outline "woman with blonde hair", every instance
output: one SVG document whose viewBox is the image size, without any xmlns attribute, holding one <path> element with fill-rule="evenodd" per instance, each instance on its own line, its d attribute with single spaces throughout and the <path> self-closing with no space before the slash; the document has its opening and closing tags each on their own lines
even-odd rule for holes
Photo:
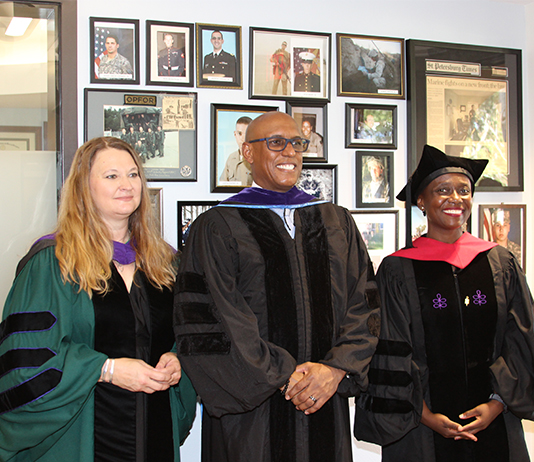
<svg viewBox="0 0 534 462">
<path fill-rule="evenodd" d="M 119 139 L 103 137 L 90 140 L 78 149 L 63 189 L 56 231 L 38 240 L 19 264 L 15 281 L 6 302 L 0 327 L 0 432 L 3 436 L 0 452 L 0 460 L 139 461 L 178 461 L 180 444 L 187 434 L 194 416 L 196 395 L 172 348 L 174 343 L 172 328 L 172 289 L 176 273 L 174 251 L 158 234 L 140 159 L 131 146 Z"/>
</svg>

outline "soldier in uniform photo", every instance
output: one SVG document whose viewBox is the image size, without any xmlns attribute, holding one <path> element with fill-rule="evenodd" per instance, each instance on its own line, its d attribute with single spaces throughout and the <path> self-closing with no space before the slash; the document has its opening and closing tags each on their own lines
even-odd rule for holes
<svg viewBox="0 0 534 462">
<path fill-rule="evenodd" d="M 96 68 L 97 78 L 114 79 L 122 79 L 133 78 L 133 69 L 128 59 L 117 52 L 120 46 L 118 38 L 114 35 L 108 35 L 105 41 L 106 53 L 97 58 L 98 62 Z"/>
<path fill-rule="evenodd" d="M 492 221 L 493 241 L 509 250 L 517 260 L 520 266 L 521 264 L 521 246 L 507 238 L 510 231 L 510 211 L 498 208 L 500 209 L 494 209 L 491 215 Z"/>
<path fill-rule="evenodd" d="M 173 46 L 174 44 L 174 36 L 170 33 L 164 33 L 163 41 L 164 41 L 166 47 L 158 52 L 158 76 L 184 76 L 185 72 L 185 51 L 183 47 L 179 49 Z"/>
<path fill-rule="evenodd" d="M 276 96 L 278 89 L 279 83 L 282 82 L 282 95 L 288 95 L 288 82 L 290 79 L 289 71 L 291 67 L 290 58 L 290 54 L 286 50 L 287 46 L 287 42 L 283 41 L 280 48 L 275 51 L 270 58 L 273 68 L 273 83 L 272 94 Z"/>
<path fill-rule="evenodd" d="M 306 92 L 321 92 L 320 77 L 316 74 L 311 71 L 312 64 L 315 57 L 314 53 L 309 52 L 301 52 L 299 56 L 301 60 L 302 70 L 295 78 L 295 91 Z"/>
<path fill-rule="evenodd" d="M 242 186 L 252 186 L 252 174 L 250 165 L 243 157 L 241 150 L 245 137 L 246 131 L 252 119 L 246 115 L 237 119 L 234 135 L 238 148 L 238 149 L 230 154 L 227 159 L 222 173 L 219 178 L 220 182 L 239 181 Z"/>
<path fill-rule="evenodd" d="M 227 78 L 230 77 L 232 82 L 235 82 L 236 72 L 236 59 L 234 55 L 223 50 L 222 48 L 224 41 L 222 33 L 216 29 L 211 35 L 211 41 L 213 48 L 213 52 L 208 54 L 204 57 L 203 75 L 204 79 L 210 78 L 209 74 L 214 74 L 211 79 L 215 80 L 219 77 Z"/>
<path fill-rule="evenodd" d="M 306 152 L 307 156 L 314 155 L 318 157 L 323 157 L 323 137 L 315 132 L 313 129 L 313 122 L 307 119 L 303 119 L 301 126 L 301 132 L 306 139 L 310 140 L 310 143 Z"/>
</svg>

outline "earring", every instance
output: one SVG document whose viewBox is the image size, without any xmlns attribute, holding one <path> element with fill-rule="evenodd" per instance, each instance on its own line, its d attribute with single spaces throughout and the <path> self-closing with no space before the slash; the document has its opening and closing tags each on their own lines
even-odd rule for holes
<svg viewBox="0 0 534 462">
<path fill-rule="evenodd" d="M 421 209 L 423 216 L 426 217 L 426 212 L 424 206 L 422 206 Z"/>
</svg>

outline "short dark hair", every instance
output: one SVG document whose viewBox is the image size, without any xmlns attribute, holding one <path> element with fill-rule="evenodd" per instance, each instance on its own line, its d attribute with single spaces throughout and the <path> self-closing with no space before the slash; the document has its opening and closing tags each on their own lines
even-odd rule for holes
<svg viewBox="0 0 534 462">
<path fill-rule="evenodd" d="M 113 38 L 118 45 L 119 43 L 118 37 L 114 34 L 108 34 L 106 37 L 106 42 L 108 38 Z"/>
<path fill-rule="evenodd" d="M 212 38 L 214 33 L 218 33 L 222 36 L 220 37 L 223 38 L 223 35 L 221 31 L 219 30 L 214 30 L 213 32 L 212 30 L 211 36 Z"/>
<path fill-rule="evenodd" d="M 242 124 L 249 125 L 252 120 L 250 117 L 246 116 L 242 116 L 236 121 L 236 125 L 238 124 Z"/>
</svg>

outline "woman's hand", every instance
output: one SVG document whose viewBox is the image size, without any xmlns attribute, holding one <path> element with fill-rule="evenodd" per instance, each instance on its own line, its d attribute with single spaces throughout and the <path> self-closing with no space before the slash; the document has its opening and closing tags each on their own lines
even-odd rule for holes
<svg viewBox="0 0 534 462">
<path fill-rule="evenodd" d="M 442 414 L 437 413 L 435 414 L 430 411 L 425 402 L 423 402 L 423 411 L 421 419 L 421 423 L 425 425 L 446 438 L 453 438 L 457 440 L 464 439 L 466 440 L 477 441 L 477 438 L 471 432 L 463 430 L 463 427 L 459 424 L 450 420 L 449 418 Z"/>
<path fill-rule="evenodd" d="M 460 419 L 476 418 L 474 421 L 464 426 L 460 426 L 459 429 L 462 432 L 468 432 L 472 434 L 475 434 L 487 428 L 495 418 L 503 412 L 504 408 L 503 404 L 496 400 L 490 400 L 489 402 L 483 403 L 468 411 L 460 415 Z"/>
<path fill-rule="evenodd" d="M 164 370 L 171 373 L 171 379 L 169 383 L 170 386 L 173 386 L 180 382 L 181 374 L 181 365 L 178 359 L 176 354 L 171 352 L 167 352 L 162 355 L 158 363 L 155 368 L 158 370 Z"/>
<path fill-rule="evenodd" d="M 142 392 L 151 394 L 157 391 L 162 391 L 168 389 L 175 380 L 180 380 L 172 376 L 177 373 L 175 361 L 179 364 L 178 358 L 173 359 L 166 357 L 170 353 L 166 353 L 161 357 L 156 369 L 141 360 L 132 358 L 118 358 L 114 359 L 115 363 L 112 381 L 113 384 L 127 390 L 134 392 Z M 163 363 L 169 366 L 160 366 Z M 105 379 L 109 379 L 106 375 Z"/>
</svg>

